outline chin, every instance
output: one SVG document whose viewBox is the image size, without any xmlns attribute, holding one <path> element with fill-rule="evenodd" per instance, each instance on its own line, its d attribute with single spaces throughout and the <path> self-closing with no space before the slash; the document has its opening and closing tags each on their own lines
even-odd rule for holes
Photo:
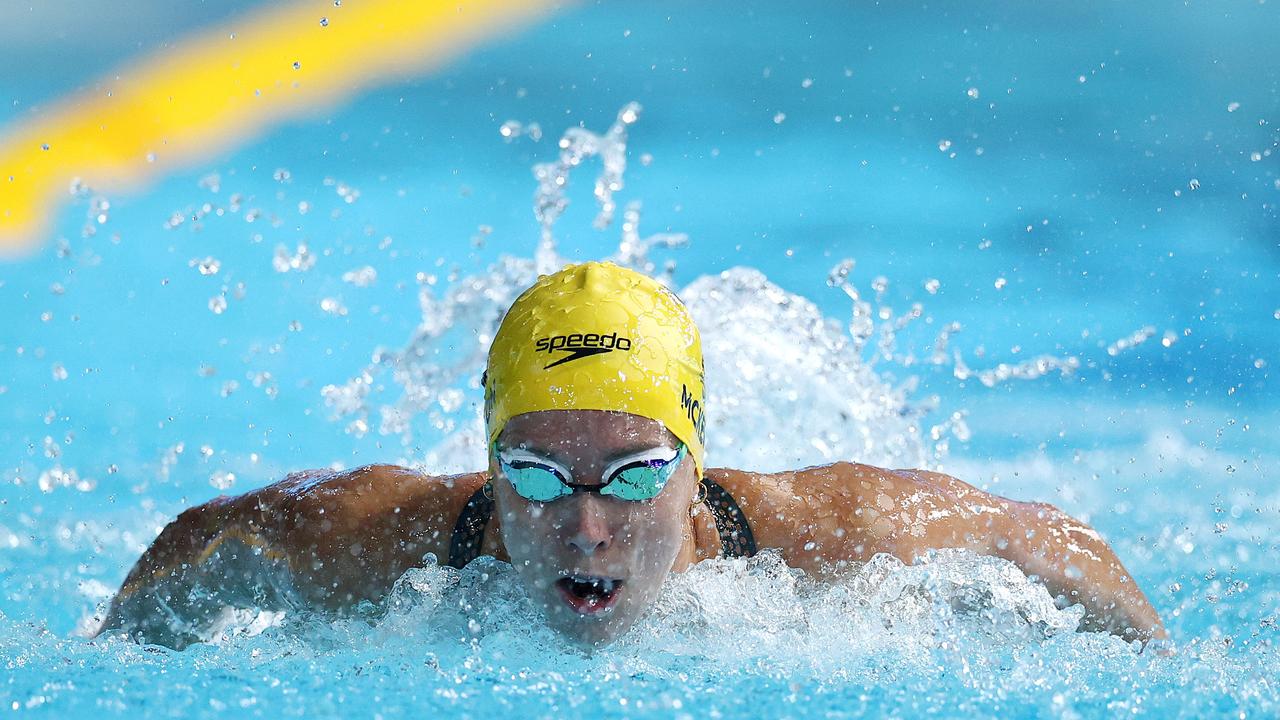
<svg viewBox="0 0 1280 720">
<path fill-rule="evenodd" d="M 553 587 L 553 593 L 546 599 L 544 609 L 549 626 L 571 643 L 585 649 L 596 649 L 610 644 L 623 635 L 633 626 L 638 618 L 624 598 L 620 598 L 613 606 L 600 611 L 585 613 L 576 611 Z"/>
<path fill-rule="evenodd" d="M 606 619 L 585 619 L 578 617 L 560 617 L 551 623 L 553 628 L 568 641 L 582 649 L 589 650 L 599 649 L 611 644 L 624 634 L 632 627 L 635 619 L 616 616 Z"/>
</svg>

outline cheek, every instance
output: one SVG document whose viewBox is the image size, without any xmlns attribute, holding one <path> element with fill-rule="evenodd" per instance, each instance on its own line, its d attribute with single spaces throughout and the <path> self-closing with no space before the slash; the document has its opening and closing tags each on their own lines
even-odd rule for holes
<svg viewBox="0 0 1280 720">
<path fill-rule="evenodd" d="M 547 506 L 539 506 L 517 498 L 500 495 L 495 500 L 495 513 L 500 520 L 502 540 L 508 555 L 514 564 L 523 564 L 540 559 L 558 539 L 557 528 L 562 526 Z"/>
<path fill-rule="evenodd" d="M 658 557 L 664 557 L 670 549 L 677 548 L 683 539 L 683 526 L 681 513 L 686 506 L 682 503 L 677 495 L 668 496 L 664 494 L 651 504 L 640 506 L 630 515 L 628 526 L 629 542 L 634 542 L 637 552 L 655 548 L 662 548 L 663 552 L 653 554 Z"/>
</svg>

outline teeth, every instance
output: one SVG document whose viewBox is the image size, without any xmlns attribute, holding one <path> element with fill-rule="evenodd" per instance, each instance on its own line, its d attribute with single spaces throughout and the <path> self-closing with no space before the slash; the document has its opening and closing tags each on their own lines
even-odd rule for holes
<svg viewBox="0 0 1280 720">
<path fill-rule="evenodd" d="M 611 579 L 595 577 L 579 576 L 575 576 L 570 577 L 574 582 L 581 585 L 589 585 L 594 592 L 601 594 L 610 594 L 615 588 L 617 581 Z"/>
</svg>

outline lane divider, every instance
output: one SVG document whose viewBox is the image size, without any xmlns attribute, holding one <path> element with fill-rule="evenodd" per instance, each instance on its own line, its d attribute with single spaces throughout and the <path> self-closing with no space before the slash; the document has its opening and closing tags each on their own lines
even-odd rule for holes
<svg viewBox="0 0 1280 720">
<path fill-rule="evenodd" d="M 550 0 L 307 0 L 256 12 L 190 38 L 111 74 L 88 91 L 79 92 L 0 132 L 0 256 L 11 256 L 38 246 L 58 205 L 75 180 L 97 191 L 136 190 L 163 173 L 211 158 L 275 124 L 364 91 L 377 81 L 435 68 L 490 36 L 530 20 L 554 5 Z"/>
</svg>

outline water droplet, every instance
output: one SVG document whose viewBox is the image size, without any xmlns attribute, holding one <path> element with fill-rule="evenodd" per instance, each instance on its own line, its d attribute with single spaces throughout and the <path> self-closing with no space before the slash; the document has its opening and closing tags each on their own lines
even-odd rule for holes
<svg viewBox="0 0 1280 720">
<path fill-rule="evenodd" d="M 343 183 L 337 182 L 335 191 L 344 202 L 348 204 L 354 203 L 360 196 L 360 191 Z"/>
<path fill-rule="evenodd" d="M 221 490 L 226 490 L 231 488 L 236 482 L 236 474 L 226 471 L 217 471 L 210 477 L 209 482 L 214 488 Z"/>
<path fill-rule="evenodd" d="M 218 315 L 222 314 L 227 309 L 227 301 L 225 295 L 220 294 L 210 298 L 208 302 L 208 307 L 211 312 Z"/>
<path fill-rule="evenodd" d="M 777 112 L 773 118 L 773 123 L 781 125 L 786 119 L 786 114 L 782 112 Z"/>
<path fill-rule="evenodd" d="M 805 89 L 812 87 L 814 81 L 810 78 L 804 78 L 801 83 L 801 87 Z"/>
<path fill-rule="evenodd" d="M 1240 102 L 1228 102 L 1227 110 L 1230 114 L 1236 111 L 1240 108 Z"/>
<path fill-rule="evenodd" d="M 854 269 L 856 262 L 853 258 L 849 258 L 843 260 L 830 270 L 827 280 L 827 284 L 832 287 L 838 287 L 844 284 L 850 272 Z"/>
<path fill-rule="evenodd" d="M 43 143 L 41 146 L 42 150 L 47 151 L 51 148 L 50 147 L 48 143 Z"/>
<path fill-rule="evenodd" d="M 377 278 L 377 270 L 371 266 L 365 266 L 357 269 L 345 272 L 342 276 L 342 280 L 357 287 L 367 287 L 375 283 Z"/>
<path fill-rule="evenodd" d="M 60 363 L 54 363 L 51 369 L 51 375 L 55 381 L 65 381 L 68 377 L 68 373 L 65 367 Z"/>
<path fill-rule="evenodd" d="M 327 27 L 329 23 L 328 18 L 323 16 L 320 20 L 320 25 L 323 27 Z"/>
<path fill-rule="evenodd" d="M 217 274 L 220 270 L 220 261 L 210 256 L 203 259 L 194 259 L 189 262 L 189 266 L 196 267 L 201 275 L 208 276 Z"/>
<path fill-rule="evenodd" d="M 978 99 L 980 95 L 979 89 L 975 87 L 970 87 L 966 92 L 967 96 L 972 99 Z"/>
<path fill-rule="evenodd" d="M 1007 281 L 1005 277 L 1001 277 L 996 279 L 993 286 L 997 289 L 1003 289 L 1007 285 Z"/>
<path fill-rule="evenodd" d="M 304 272 L 313 267 L 316 262 L 316 257 L 311 253 L 306 243 L 299 243 L 292 255 L 286 246 L 280 244 L 276 247 L 272 262 L 273 267 L 277 272 L 284 273 L 294 270 Z"/>
<path fill-rule="evenodd" d="M 938 147 L 939 151 L 944 152 L 948 151 L 952 146 L 952 142 L 948 139 L 941 139 L 938 143 Z"/>
<path fill-rule="evenodd" d="M 1197 178 L 1193 178 L 1189 180 L 1188 186 L 1190 190 L 1194 191 L 1200 189 L 1200 182 Z"/>
<path fill-rule="evenodd" d="M 298 61 L 294 61 L 292 65 L 293 69 L 298 70 L 301 68 L 301 63 Z"/>
<path fill-rule="evenodd" d="M 1263 156 L 1261 152 L 1255 151 L 1250 154 L 1250 160 L 1253 162 L 1259 162 Z"/>
<path fill-rule="evenodd" d="M 320 301 L 321 310 L 326 313 L 335 316 L 343 316 L 347 315 L 348 311 L 341 301 L 335 298 L 327 297 Z"/>
<path fill-rule="evenodd" d="M 936 279 L 929 279 L 925 282 L 924 287 L 928 293 L 932 295 L 937 293 L 940 288 L 940 281 Z"/>
</svg>

